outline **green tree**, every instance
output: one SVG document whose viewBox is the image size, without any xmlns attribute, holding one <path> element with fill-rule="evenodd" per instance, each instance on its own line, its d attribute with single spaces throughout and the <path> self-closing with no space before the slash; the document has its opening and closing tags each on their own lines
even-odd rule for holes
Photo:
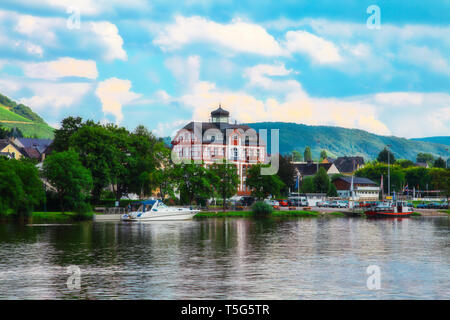
<svg viewBox="0 0 450 320">
<path fill-rule="evenodd" d="M 304 160 L 307 161 L 312 161 L 312 157 L 311 148 L 308 146 L 307 146 L 304 151 Z"/>
<path fill-rule="evenodd" d="M 327 158 L 327 154 L 326 150 L 322 150 L 320 154 L 320 159 L 321 161 Z"/>
<path fill-rule="evenodd" d="M 252 195 L 259 199 L 263 199 L 268 197 L 270 195 L 276 196 L 279 195 L 281 190 L 285 185 L 277 175 L 261 175 L 261 167 L 269 167 L 269 165 L 258 164 L 250 167 L 250 168 L 247 172 L 246 184 L 252 189 Z"/>
<path fill-rule="evenodd" d="M 428 153 L 418 153 L 416 158 L 416 162 L 419 163 L 426 163 L 430 166 L 432 165 L 434 161 L 434 157 L 432 154 Z"/>
<path fill-rule="evenodd" d="M 297 162 L 301 162 L 303 160 L 303 156 L 299 151 L 295 150 L 293 151 L 292 152 L 292 161 Z"/>
<path fill-rule="evenodd" d="M 279 169 L 277 173 L 278 176 L 284 184 L 285 185 L 282 190 L 281 190 L 283 194 L 288 194 L 289 190 L 289 188 L 293 189 L 295 185 L 296 177 L 296 173 L 295 166 L 293 165 L 289 156 L 284 156 L 280 155 L 279 158 Z"/>
<path fill-rule="evenodd" d="M 93 201 L 98 203 L 102 191 L 112 180 L 112 174 L 118 174 L 115 168 L 119 167 L 120 156 L 118 155 L 118 151 L 115 145 L 114 137 L 110 131 L 98 124 L 91 124 L 80 127 L 69 139 L 69 145 L 77 152 L 84 167 L 90 170 L 92 176 L 93 184 L 92 193 Z"/>
<path fill-rule="evenodd" d="M 220 163 L 214 163 L 209 169 L 211 173 L 214 187 L 217 192 L 221 197 L 223 201 L 223 211 L 225 211 L 226 200 L 236 194 L 240 181 L 239 176 L 237 173 L 237 168 L 234 164 Z"/>
<path fill-rule="evenodd" d="M 411 160 L 403 159 L 399 159 L 397 160 L 396 160 L 395 164 L 396 164 L 402 167 L 402 168 L 406 168 L 414 166 L 414 164 Z"/>
<path fill-rule="evenodd" d="M 92 178 L 89 170 L 82 166 L 81 162 L 77 153 L 71 149 L 67 151 L 59 152 L 54 152 L 45 159 L 43 166 L 43 175 L 56 190 L 57 196 L 59 199 L 61 211 L 77 209 L 84 206 L 89 196 L 92 186 Z"/>
<path fill-rule="evenodd" d="M 187 201 L 187 203 L 191 205 L 194 200 L 203 200 L 211 196 L 213 192 L 212 184 L 210 180 L 210 176 L 209 174 L 202 164 L 188 163 L 183 163 L 175 165 L 174 177 L 178 183 L 178 189 L 180 192 L 180 199 L 182 202 Z"/>
<path fill-rule="evenodd" d="M 440 190 L 442 195 L 447 198 L 447 204 L 450 196 L 450 170 L 446 169 L 438 168 L 432 168 L 431 170 L 430 168 L 431 187 L 435 190 Z"/>
<path fill-rule="evenodd" d="M 20 160 L 0 158 L 0 213 L 7 213 L 19 216 L 29 216 L 33 210 L 35 206 L 42 202 L 44 198 L 44 191 L 42 183 L 39 177 L 38 171 L 33 162 L 26 160 Z"/>
<path fill-rule="evenodd" d="M 441 157 L 437 158 L 434 162 L 433 167 L 438 168 L 446 168 L 446 164 L 445 160 Z"/>
<path fill-rule="evenodd" d="M 304 193 L 315 193 L 316 191 L 316 189 L 313 176 L 308 176 L 303 179 L 301 183 L 301 192 Z"/>
<path fill-rule="evenodd" d="M 396 162 L 395 157 L 391 151 L 390 151 L 385 147 L 379 154 L 376 161 L 384 163 L 388 163 L 388 162 L 392 164 Z"/>
<path fill-rule="evenodd" d="M 314 183 L 316 192 L 321 193 L 327 193 L 329 189 L 330 185 L 330 180 L 326 171 L 322 166 L 314 177 Z"/>
<path fill-rule="evenodd" d="M 330 183 L 329 190 L 328 188 L 327 196 L 332 197 L 336 197 L 338 196 L 336 187 L 335 186 L 333 183 Z"/>
<path fill-rule="evenodd" d="M 60 152 L 61 151 L 65 151 L 69 149 L 69 139 L 77 130 L 83 126 L 82 118 L 78 117 L 67 117 L 61 121 L 61 127 L 55 131 L 55 135 L 53 143 L 53 147 L 54 151 Z"/>
</svg>

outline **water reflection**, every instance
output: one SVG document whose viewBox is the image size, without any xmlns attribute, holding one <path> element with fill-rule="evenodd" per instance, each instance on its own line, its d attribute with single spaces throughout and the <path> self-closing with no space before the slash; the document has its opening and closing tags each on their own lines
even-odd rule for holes
<svg viewBox="0 0 450 320">
<path fill-rule="evenodd" d="M 450 226 L 448 217 L 383 220 L 373 220 L 338 218 L 332 219 L 211 219 L 188 221 L 140 223 L 87 222 L 70 225 L 32 226 L 13 224 L 0 224 L 0 298 L 15 299 L 55 298 L 74 299 L 130 298 L 135 299 L 256 299 L 415 298 L 449 298 L 450 261 L 449 246 Z M 366 288 L 366 267 L 374 264 L 380 266 L 382 273 L 382 286 L 380 291 L 371 291 Z M 66 268 L 69 264 L 81 267 L 81 291 L 67 290 Z"/>
</svg>

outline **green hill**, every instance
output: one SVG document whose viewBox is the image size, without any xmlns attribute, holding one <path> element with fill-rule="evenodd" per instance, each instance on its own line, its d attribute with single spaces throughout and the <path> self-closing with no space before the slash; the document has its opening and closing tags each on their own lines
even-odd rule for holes
<svg viewBox="0 0 450 320">
<path fill-rule="evenodd" d="M 18 104 L 7 97 L 0 94 L 0 126 L 8 129 L 19 128 L 25 137 L 35 137 L 47 139 L 52 139 L 54 136 L 54 129 L 47 124 L 40 116 L 35 113 L 28 107 L 22 104 Z"/>
<path fill-rule="evenodd" d="M 433 137 L 415 138 L 409 140 L 420 141 L 422 141 L 435 143 L 442 144 L 449 146 L 450 146 L 450 136 L 437 136 Z"/>
<path fill-rule="evenodd" d="M 294 150 L 299 150 L 302 154 L 306 146 L 310 146 L 312 151 L 313 158 L 317 158 L 322 149 L 326 150 L 328 155 L 332 157 L 343 156 L 363 156 L 366 161 L 375 159 L 380 151 L 387 145 L 391 145 L 391 149 L 396 158 L 408 159 L 415 161 L 416 155 L 421 152 L 428 153 L 446 158 L 450 157 L 448 146 L 440 144 L 429 142 L 410 140 L 392 136 L 383 136 L 370 133 L 362 130 L 328 126 L 311 126 L 293 123 L 273 122 L 265 122 L 263 123 L 249 123 L 246 124 L 258 131 L 260 129 L 268 129 L 268 136 L 269 152 L 271 152 L 270 147 L 271 136 L 270 129 L 279 129 L 280 139 L 280 153 L 285 154 L 290 153 Z"/>
</svg>

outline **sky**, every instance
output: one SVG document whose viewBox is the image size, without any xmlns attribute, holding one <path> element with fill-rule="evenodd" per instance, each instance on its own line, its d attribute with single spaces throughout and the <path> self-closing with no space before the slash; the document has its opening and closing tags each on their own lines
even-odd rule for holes
<svg viewBox="0 0 450 320">
<path fill-rule="evenodd" d="M 208 121 L 209 113 L 220 104 L 230 112 L 232 119 L 242 123 L 269 121 L 293 122 L 311 125 L 327 125 L 361 129 L 381 135 L 393 135 L 407 138 L 450 135 L 450 1 L 394 0 L 374 1 L 357 0 L 219 1 L 193 0 L 180 1 L 108 0 L 1 0 L 0 5 L 0 93 L 29 106 L 56 129 L 64 117 L 77 116 L 103 123 L 112 122 L 132 130 L 141 123 L 159 136 L 172 135 L 188 121 Z"/>
</svg>

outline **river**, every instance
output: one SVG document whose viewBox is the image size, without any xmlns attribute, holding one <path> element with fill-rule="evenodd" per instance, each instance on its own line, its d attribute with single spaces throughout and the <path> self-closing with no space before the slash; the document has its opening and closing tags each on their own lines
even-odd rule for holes
<svg viewBox="0 0 450 320">
<path fill-rule="evenodd" d="M 84 222 L 69 224 L 28 224 L 6 223 L 0 224 L 0 299 L 450 299 L 450 217 L 414 217 L 409 219 L 373 220 L 353 218 L 278 218 L 256 219 L 234 218 L 198 219 L 192 221 L 137 223 L 105 222 Z M 369 289 L 366 280 L 377 275 L 378 287 Z M 368 266 L 376 266 L 377 274 L 367 273 Z M 79 276 L 73 270 L 80 270 Z"/>
</svg>

